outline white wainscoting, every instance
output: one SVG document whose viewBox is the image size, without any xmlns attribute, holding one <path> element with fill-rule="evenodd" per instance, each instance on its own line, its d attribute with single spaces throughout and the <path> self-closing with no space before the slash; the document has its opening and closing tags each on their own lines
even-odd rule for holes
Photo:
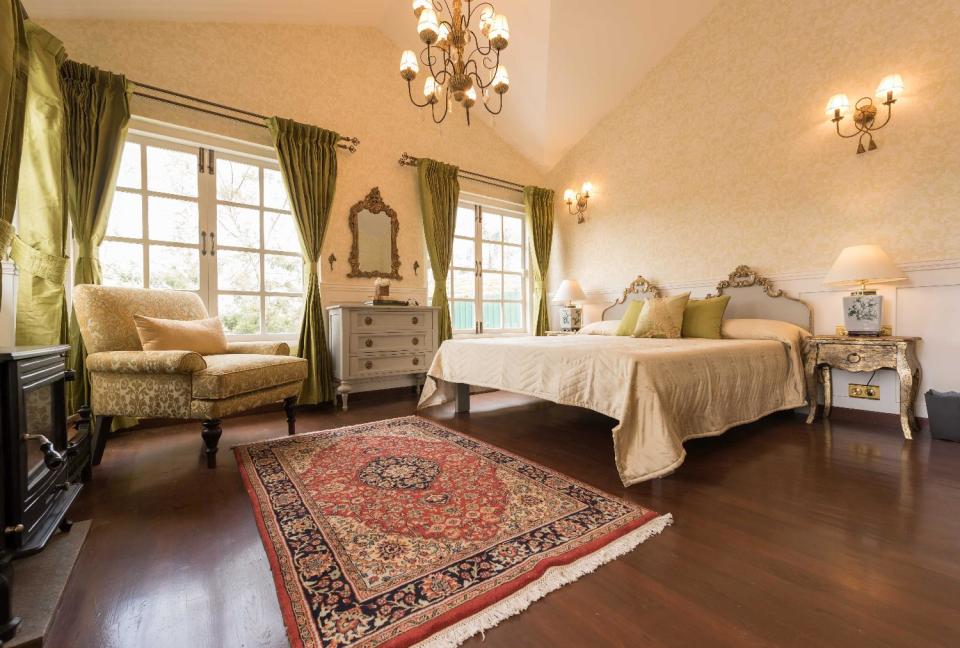
<svg viewBox="0 0 960 648">
<path fill-rule="evenodd" d="M 3 261 L 0 265 L 0 282 L 2 282 L 2 303 L 0 303 L 0 346 L 13 346 L 15 342 L 15 314 L 17 271 L 14 263 Z"/>
<path fill-rule="evenodd" d="M 883 322 L 892 326 L 895 335 L 916 336 L 923 338 L 917 348 L 923 372 L 917 406 L 918 416 L 927 416 L 923 393 L 931 388 L 941 391 L 960 391 L 960 259 L 940 261 L 900 264 L 909 280 L 898 285 L 880 287 L 878 291 L 884 298 Z M 837 325 L 842 324 L 842 298 L 848 291 L 830 289 L 822 284 L 826 269 L 821 271 L 768 276 L 778 288 L 809 303 L 814 313 L 814 334 L 833 334 Z M 893 371 L 884 370 L 877 373 L 873 383 L 880 386 L 881 398 L 878 402 L 847 397 L 847 385 L 852 382 L 864 383 L 870 375 L 834 371 L 834 406 L 889 413 L 899 413 L 899 392 L 897 376 Z M 603 309 L 622 294 L 623 286 L 602 287 L 585 286 L 589 302 L 584 305 L 584 321 L 590 322 L 599 320 Z M 678 283 L 660 282 L 654 272 L 641 268 L 638 272 L 670 294 L 687 291 L 695 298 L 711 293 L 723 277 Z M 559 318 L 554 306 L 551 317 L 555 325 Z M 762 274 L 762 268 L 754 268 Z"/>
</svg>

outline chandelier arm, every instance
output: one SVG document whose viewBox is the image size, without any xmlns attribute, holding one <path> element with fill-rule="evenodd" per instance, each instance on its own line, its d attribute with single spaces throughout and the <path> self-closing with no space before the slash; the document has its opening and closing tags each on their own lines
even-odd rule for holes
<svg viewBox="0 0 960 648">
<path fill-rule="evenodd" d="M 480 44 L 480 40 L 476 33 L 473 29 L 466 30 L 471 34 L 474 47 L 473 51 L 469 53 L 471 58 L 475 53 L 479 53 L 482 56 L 489 56 L 493 48 L 488 39 L 486 48 L 483 48 Z"/>
<path fill-rule="evenodd" d="M 426 107 L 432 103 L 428 100 L 422 104 L 417 103 L 413 96 L 412 89 L 412 81 L 407 81 L 408 85 L 408 94 L 411 101 L 416 107 L 421 108 Z"/>
<path fill-rule="evenodd" d="M 431 107 L 431 115 L 433 120 L 435 124 L 439 124 L 444 121 L 447 115 L 449 108 L 449 91 L 445 91 L 444 94 L 444 101 L 443 99 L 444 108 L 443 112 L 438 120 L 435 109 L 435 105 Z"/>
<path fill-rule="evenodd" d="M 444 4 L 446 6 L 446 0 L 443 0 L 443 5 L 441 5 L 441 0 L 431 0 L 435 11 L 439 13 L 442 12 Z M 448 12 L 450 7 L 447 7 Z"/>
<path fill-rule="evenodd" d="M 484 7 L 489 7 L 495 14 L 496 10 L 491 2 L 485 1 L 480 3 L 475 6 L 471 7 L 472 3 L 468 1 L 469 15 L 472 19 L 473 13 L 480 10 Z"/>
<path fill-rule="evenodd" d="M 495 111 L 489 107 L 488 103 L 484 100 L 483 104 L 485 108 L 490 114 L 494 115 L 498 115 L 502 111 L 503 105 L 503 94 L 498 92 L 500 98 L 498 107 L 496 111 Z"/>
</svg>

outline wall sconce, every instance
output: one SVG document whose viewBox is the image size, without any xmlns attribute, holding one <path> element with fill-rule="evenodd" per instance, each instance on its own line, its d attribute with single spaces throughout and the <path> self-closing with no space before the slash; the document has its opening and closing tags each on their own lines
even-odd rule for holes
<svg viewBox="0 0 960 648">
<path fill-rule="evenodd" d="M 846 95 L 842 93 L 835 94 L 828 102 L 826 112 L 836 126 L 837 134 L 843 138 L 859 137 L 857 154 L 877 149 L 872 133 L 882 128 L 891 120 L 892 104 L 896 102 L 896 98 L 904 89 L 902 78 L 899 74 L 893 74 L 884 78 L 876 89 L 876 97 L 885 99 L 881 104 L 887 107 L 887 118 L 877 126 L 876 121 L 878 110 L 871 97 L 863 97 L 855 103 L 853 119 L 856 130 L 853 134 L 845 135 L 840 131 L 840 122 L 850 110 L 850 104 Z M 868 144 L 865 148 L 863 138 L 868 137 Z"/>
<path fill-rule="evenodd" d="M 572 189 L 566 189 L 564 193 L 564 202 L 567 203 L 569 214 L 577 216 L 579 224 L 584 222 L 584 216 L 592 189 L 592 184 L 588 182 L 584 182 L 579 193 Z"/>
</svg>

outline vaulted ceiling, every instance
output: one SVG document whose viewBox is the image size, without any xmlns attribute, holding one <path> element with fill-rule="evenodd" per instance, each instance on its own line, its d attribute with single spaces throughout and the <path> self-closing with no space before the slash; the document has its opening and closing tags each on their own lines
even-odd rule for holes
<svg viewBox="0 0 960 648">
<path fill-rule="evenodd" d="M 681 37 L 715 6 L 719 0 L 591 0 L 495 0 L 496 9 L 510 20 L 511 41 L 501 58 L 510 71 L 511 85 L 502 114 L 489 120 L 494 128 L 508 142 L 542 168 L 549 169 L 601 119 L 677 44 Z M 162 0 L 23 0 L 27 10 L 35 17 L 181 21 L 188 22 L 237 22 L 359 25 L 377 28 L 390 38 L 400 49 L 420 49 L 409 0 Z M 404 92 L 398 76 L 397 92 Z"/>
</svg>

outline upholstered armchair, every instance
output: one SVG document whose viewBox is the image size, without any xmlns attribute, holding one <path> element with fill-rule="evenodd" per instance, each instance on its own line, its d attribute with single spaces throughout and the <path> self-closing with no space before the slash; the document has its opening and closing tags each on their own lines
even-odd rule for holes
<svg viewBox="0 0 960 648">
<path fill-rule="evenodd" d="M 191 351 L 143 351 L 134 321 L 134 315 L 181 320 L 195 320 L 209 317 L 199 295 L 188 292 L 108 287 L 84 284 L 74 287 L 73 302 L 82 338 L 88 354 L 86 362 L 91 388 L 90 408 L 95 418 L 94 450 L 93 463 L 99 465 L 113 417 L 192 419 L 202 421 L 201 435 L 208 468 L 215 467 L 222 418 L 264 405 L 282 401 L 287 418 L 289 435 L 295 432 L 295 405 L 307 372 L 307 361 L 289 355 L 288 345 L 281 342 L 231 342 L 226 354 L 204 356 Z"/>
</svg>

